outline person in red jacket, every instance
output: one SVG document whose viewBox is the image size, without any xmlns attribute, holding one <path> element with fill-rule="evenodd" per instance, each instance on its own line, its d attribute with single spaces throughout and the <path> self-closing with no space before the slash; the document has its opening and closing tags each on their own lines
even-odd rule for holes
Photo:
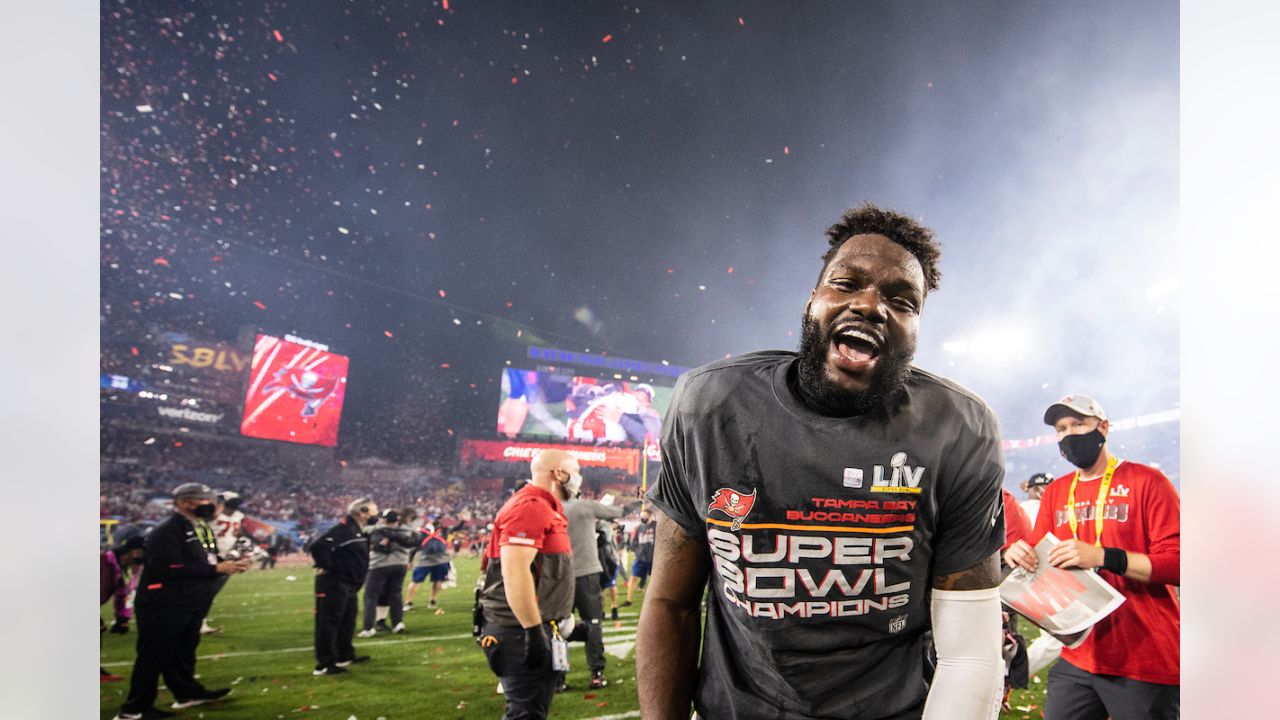
<svg viewBox="0 0 1280 720">
<path fill-rule="evenodd" d="M 1176 588 L 1180 582 L 1180 499 L 1171 482 L 1155 468 L 1118 458 L 1108 451 L 1106 440 L 1110 425 L 1100 405 L 1087 395 L 1070 395 L 1048 407 L 1043 421 L 1056 429 L 1061 454 L 1080 470 L 1061 476 L 1046 488 L 1030 540 L 1016 542 L 1005 552 L 1006 563 L 1034 571 L 1038 561 L 1032 547 L 1048 532 L 1061 541 L 1048 556 L 1051 564 L 1058 567 L 1094 569 L 1126 598 L 1123 604 L 1097 624 L 1079 647 L 1063 649 L 1060 661 L 1050 670 L 1045 720 L 1126 720 L 1130 718 L 1177 719 L 1180 711 L 1180 607 Z"/>
<path fill-rule="evenodd" d="M 1031 520 L 1011 492 L 1006 489 L 1001 489 L 1005 515 L 1005 544 L 1002 548 L 1002 551 L 1006 550 L 1018 540 L 1026 540 L 1030 537 L 1033 527 Z"/>
</svg>

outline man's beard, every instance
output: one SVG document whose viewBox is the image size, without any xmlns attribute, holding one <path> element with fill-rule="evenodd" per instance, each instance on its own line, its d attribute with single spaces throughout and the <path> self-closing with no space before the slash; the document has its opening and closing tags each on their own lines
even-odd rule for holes
<svg viewBox="0 0 1280 720">
<path fill-rule="evenodd" d="M 831 332 L 822 330 L 814 320 L 806 314 L 802 320 L 802 329 L 797 366 L 799 390 L 810 403 L 816 405 L 827 414 L 838 416 L 852 416 L 885 409 L 903 388 L 909 375 L 915 347 L 891 347 L 887 345 L 883 348 L 870 378 L 868 388 L 859 392 L 852 392 L 844 389 L 829 380 L 826 375 L 826 359 L 832 340 Z"/>
</svg>

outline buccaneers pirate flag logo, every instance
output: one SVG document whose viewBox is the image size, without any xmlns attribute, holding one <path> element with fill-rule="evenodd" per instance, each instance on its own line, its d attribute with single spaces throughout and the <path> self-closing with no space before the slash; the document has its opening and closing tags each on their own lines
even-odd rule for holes
<svg viewBox="0 0 1280 720">
<path fill-rule="evenodd" d="M 744 520 L 753 507 L 756 499 L 756 493 L 754 489 L 749 495 L 730 488 L 720 488 L 714 494 L 708 508 L 708 513 L 718 510 L 733 520 L 731 528 L 734 532 L 739 530 Z"/>
</svg>

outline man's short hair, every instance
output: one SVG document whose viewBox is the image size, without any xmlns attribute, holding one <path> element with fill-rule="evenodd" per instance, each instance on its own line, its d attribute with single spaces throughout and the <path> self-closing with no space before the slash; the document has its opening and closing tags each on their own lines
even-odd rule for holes
<svg viewBox="0 0 1280 720">
<path fill-rule="evenodd" d="M 932 231 L 906 215 L 890 210 L 881 209 L 867 201 L 860 206 L 847 210 L 840 220 L 826 231 L 830 247 L 823 257 L 823 271 L 846 240 L 854 236 L 864 234 L 879 234 L 900 245 L 914 256 L 922 267 L 926 292 L 938 289 L 941 274 L 938 263 L 941 253 L 940 246 L 935 239 Z"/>
<path fill-rule="evenodd" d="M 347 513 L 353 515 L 364 510 L 373 503 L 372 498 L 363 497 L 353 500 L 347 507 Z"/>
</svg>

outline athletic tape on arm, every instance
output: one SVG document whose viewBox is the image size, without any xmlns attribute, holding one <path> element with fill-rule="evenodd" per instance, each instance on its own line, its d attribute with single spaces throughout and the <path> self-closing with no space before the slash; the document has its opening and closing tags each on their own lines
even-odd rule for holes
<svg viewBox="0 0 1280 720">
<path fill-rule="evenodd" d="M 937 652 L 938 662 L 926 703 L 922 720 L 988 720 L 997 718 L 1000 704 L 1003 674 L 1001 610 L 998 587 L 980 590 L 961 591 L 933 590 L 931 602 L 933 637 Z"/>
</svg>

